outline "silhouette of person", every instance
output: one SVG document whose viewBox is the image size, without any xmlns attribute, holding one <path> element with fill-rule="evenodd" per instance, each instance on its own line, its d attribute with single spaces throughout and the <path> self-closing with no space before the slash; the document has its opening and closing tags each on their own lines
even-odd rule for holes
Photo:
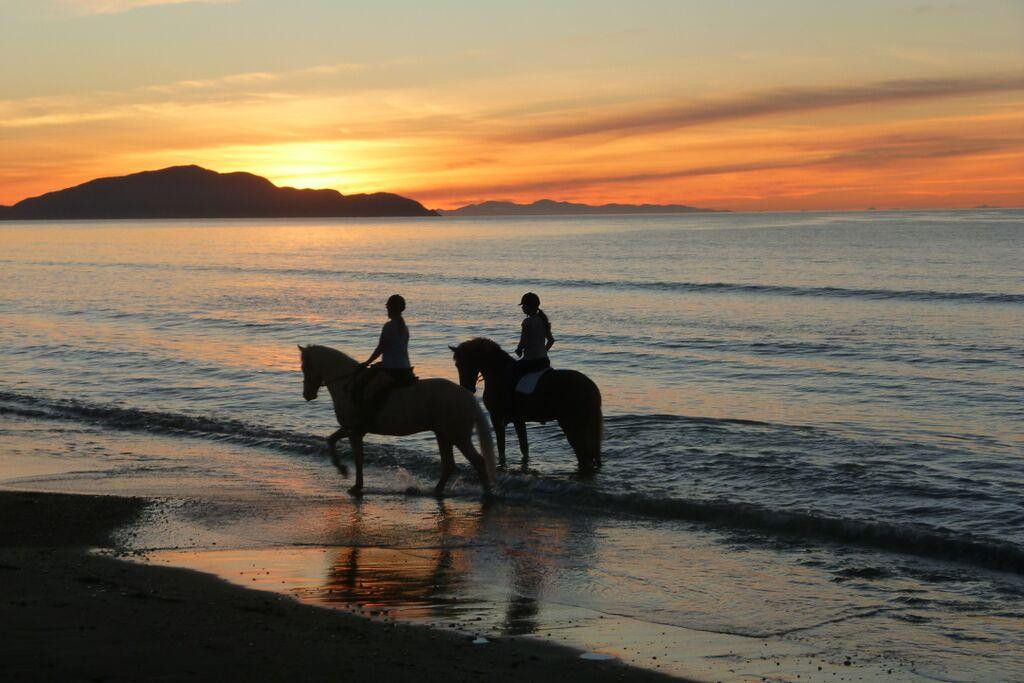
<svg viewBox="0 0 1024 683">
<path fill-rule="evenodd" d="M 525 317 L 522 323 L 520 341 L 515 351 L 516 355 L 522 357 L 515 363 L 515 382 L 527 374 L 551 367 L 547 352 L 554 344 L 550 322 L 546 314 L 539 308 L 540 302 L 538 295 L 532 292 L 528 292 L 522 296 L 520 303 Z"/>
<path fill-rule="evenodd" d="M 369 358 L 361 364 L 366 370 L 360 373 L 353 384 L 353 401 L 357 409 L 353 431 L 364 431 L 372 421 L 376 413 L 383 405 L 392 389 L 411 384 L 417 380 L 410 362 L 408 353 L 409 331 L 402 315 L 406 307 L 406 301 L 401 295 L 395 294 L 388 298 L 386 305 L 388 320 L 383 327 L 376 347 Z M 365 396 L 367 388 L 382 373 L 391 380 L 388 384 L 369 397 Z M 379 364 L 372 364 L 378 358 L 382 358 Z"/>
</svg>

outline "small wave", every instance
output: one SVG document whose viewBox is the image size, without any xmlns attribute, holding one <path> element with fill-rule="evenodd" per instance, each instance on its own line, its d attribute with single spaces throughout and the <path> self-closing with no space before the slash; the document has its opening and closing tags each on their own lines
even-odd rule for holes
<svg viewBox="0 0 1024 683">
<path fill-rule="evenodd" d="M 533 477 L 506 476 L 502 480 L 502 489 L 507 497 L 520 500 L 541 498 L 560 506 L 583 506 L 609 513 L 615 510 L 634 515 L 699 523 L 724 529 L 753 531 L 796 538 L 854 545 L 948 561 L 954 561 L 985 568 L 1024 574 L 1024 550 L 1012 544 L 955 532 L 918 523 L 894 524 L 857 519 L 832 517 L 808 511 L 779 510 L 730 500 L 708 500 L 677 498 L 638 493 L 608 493 L 579 482 L 570 482 Z"/>
<path fill-rule="evenodd" d="M 691 424 L 709 426 L 728 426 L 733 425 L 754 427 L 796 429 L 801 430 L 814 430 L 813 426 L 794 425 L 739 418 L 717 418 L 668 414 L 650 413 L 652 414 L 626 414 L 605 416 L 605 426 L 617 426 L 628 427 Z"/>
<path fill-rule="evenodd" d="M 1015 293 L 867 288 L 757 284 L 753 283 L 607 280 L 577 278 L 573 279 L 535 279 L 530 281 L 535 285 L 556 288 L 589 288 L 691 293 L 715 293 L 871 299 L 878 300 L 935 301 L 989 304 L 1024 304 L 1024 294 Z M 344 277 L 401 282 L 445 282 L 484 285 L 501 285 L 518 286 L 522 284 L 521 279 L 497 276 L 451 275 L 405 271 L 392 271 L 338 270 L 318 268 L 270 268 L 245 266 L 145 264 L 109 262 L 70 262 L 36 261 L 29 264 L 43 266 L 148 269 L 289 275 L 338 278 Z M 23 263 L 8 259 L 0 262 Z"/>
<path fill-rule="evenodd" d="M 516 503 L 541 504 L 579 509 L 601 514 L 624 514 L 700 523 L 714 527 L 849 544 L 964 563 L 987 568 L 1024 574 L 1024 550 L 1014 545 L 917 523 L 898 524 L 828 516 L 809 511 L 780 510 L 737 501 L 692 499 L 645 493 L 618 493 L 601 490 L 590 483 L 555 477 L 506 473 L 500 476 L 501 496 Z M 0 413 L 33 418 L 82 421 L 113 429 L 209 439 L 303 455 L 323 455 L 326 449 L 323 438 L 288 430 L 276 429 L 226 418 L 211 418 L 112 406 L 93 405 L 73 400 L 49 400 L 0 391 Z M 437 454 L 377 446 L 367 453 L 369 462 L 386 467 L 401 467 L 429 477 L 436 474 Z M 712 425 L 742 425 L 760 429 L 789 426 L 746 420 L 714 419 L 667 415 L 625 415 L 608 417 L 609 424 L 684 422 Z"/>
<path fill-rule="evenodd" d="M 32 418 L 74 420 L 100 424 L 104 427 L 121 430 L 215 439 L 247 446 L 265 447 L 291 453 L 306 454 L 318 453 L 324 449 L 324 439 L 287 430 L 275 429 L 226 418 L 210 418 L 114 406 L 95 405 L 73 400 L 57 400 L 39 399 L 0 391 L 0 414 L 9 414 Z"/>
</svg>

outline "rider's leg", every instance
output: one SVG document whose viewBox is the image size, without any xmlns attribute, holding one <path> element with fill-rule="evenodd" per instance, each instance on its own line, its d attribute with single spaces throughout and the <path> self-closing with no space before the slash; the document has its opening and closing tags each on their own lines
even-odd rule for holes
<svg viewBox="0 0 1024 683">
<path fill-rule="evenodd" d="M 353 434 L 365 434 L 370 428 L 375 412 L 372 407 L 374 396 L 368 396 L 370 386 L 380 374 L 381 369 L 379 365 L 374 365 L 360 372 L 353 383 L 352 392 L 352 398 L 353 408 L 349 431 Z"/>
</svg>

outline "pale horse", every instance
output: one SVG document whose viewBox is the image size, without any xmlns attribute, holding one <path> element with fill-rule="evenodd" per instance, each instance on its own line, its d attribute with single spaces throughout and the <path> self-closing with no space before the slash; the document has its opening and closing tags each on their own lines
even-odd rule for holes
<svg viewBox="0 0 1024 683">
<path fill-rule="evenodd" d="M 455 467 L 453 446 L 458 448 L 475 469 L 485 493 L 489 493 L 495 470 L 494 448 L 490 426 L 482 410 L 471 393 L 457 384 L 446 379 L 432 378 L 417 381 L 409 386 L 393 389 L 373 418 L 367 431 L 374 434 L 400 436 L 429 431 L 435 433 L 441 456 L 441 475 L 434 492 L 440 496 Z M 356 482 L 348 491 L 359 494 L 363 487 L 363 433 L 347 433 L 345 426 L 351 424 L 355 408 L 351 394 L 351 384 L 363 366 L 345 354 L 327 346 L 300 346 L 304 385 L 303 396 L 308 401 L 315 399 L 321 386 L 326 386 L 331 394 L 338 423 L 343 427 L 327 438 L 333 462 L 342 473 L 347 472 L 338 457 L 335 443 L 346 434 L 349 438 L 356 469 Z M 479 435 L 482 457 L 473 446 L 472 436 L 474 427 Z M 378 388 L 375 380 L 368 388 L 368 394 Z"/>
</svg>

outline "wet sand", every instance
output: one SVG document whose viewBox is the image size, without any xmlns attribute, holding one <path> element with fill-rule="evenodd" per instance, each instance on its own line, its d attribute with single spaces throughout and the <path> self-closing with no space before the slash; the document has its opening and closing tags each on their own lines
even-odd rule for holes
<svg viewBox="0 0 1024 683">
<path fill-rule="evenodd" d="M 0 492 L 0 659 L 5 679 L 186 679 L 191 678 L 324 679 L 375 676 L 390 680 L 565 680 L 611 680 L 660 681 L 670 677 L 612 662 L 582 661 L 576 651 L 528 639 L 500 638 L 483 645 L 473 645 L 468 638 L 434 629 L 368 620 L 338 611 L 303 605 L 281 595 L 236 587 L 210 575 L 187 570 L 132 563 L 90 552 L 91 547 L 118 550 L 117 534 L 147 505 L 145 499 L 34 493 Z"/>
</svg>

